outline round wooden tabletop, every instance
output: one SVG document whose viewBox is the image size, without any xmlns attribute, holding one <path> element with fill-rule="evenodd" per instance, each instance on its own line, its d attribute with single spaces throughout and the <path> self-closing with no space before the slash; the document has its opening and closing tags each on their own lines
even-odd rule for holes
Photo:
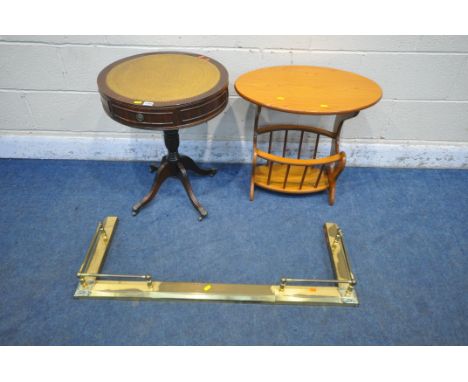
<svg viewBox="0 0 468 382">
<path fill-rule="evenodd" d="M 165 129 L 186 127 L 201 123 L 212 118 L 221 112 L 226 107 L 228 96 L 228 75 L 226 69 L 218 62 L 206 56 L 194 54 L 177 52 L 153 52 L 130 57 L 114 62 L 102 70 L 98 77 L 98 88 L 102 98 L 104 108 L 111 117 L 119 122 L 135 127 L 153 129 Z"/>
<path fill-rule="evenodd" d="M 235 88 L 239 95 L 251 102 L 261 106 L 285 112 L 301 114 L 343 114 L 361 110 L 371 106 L 378 102 L 382 96 L 382 91 L 378 84 L 368 78 L 349 72 L 331 68 L 310 66 L 277 66 L 263 68 L 246 73 L 240 76 L 235 83 Z"/>
</svg>

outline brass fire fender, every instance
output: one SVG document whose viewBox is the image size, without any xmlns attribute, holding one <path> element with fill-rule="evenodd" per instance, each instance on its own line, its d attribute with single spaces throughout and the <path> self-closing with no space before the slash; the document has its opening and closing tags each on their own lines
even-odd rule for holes
<svg viewBox="0 0 468 382">
<path fill-rule="evenodd" d="M 342 230 L 334 223 L 324 223 L 324 231 L 335 276 L 333 280 L 281 278 L 278 285 L 236 284 L 177 282 L 156 281 L 149 275 L 109 274 L 100 273 L 118 221 L 118 217 L 110 216 L 99 223 L 85 258 L 77 275 L 79 283 L 74 295 L 75 298 L 99 298 L 133 300 L 180 300 L 213 301 L 280 304 L 313 305 L 330 305 L 357 306 L 359 303 L 355 289 L 356 280 L 351 270 L 348 256 L 344 245 Z M 297 285 L 302 282 L 307 285 Z"/>
</svg>

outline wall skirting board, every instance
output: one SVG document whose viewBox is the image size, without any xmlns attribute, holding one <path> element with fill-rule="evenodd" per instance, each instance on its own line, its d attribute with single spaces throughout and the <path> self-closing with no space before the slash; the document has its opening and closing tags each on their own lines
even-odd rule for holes
<svg viewBox="0 0 468 382">
<path fill-rule="evenodd" d="M 19 134 L 0 134 L 0 158 L 104 160 L 150 161 L 159 160 L 165 153 L 164 145 L 160 137 L 118 135 L 112 136 L 78 135 Z M 433 168 L 461 168 L 468 169 L 468 143 L 439 142 L 391 141 L 383 141 L 348 139 L 342 139 L 341 148 L 347 153 L 348 165 L 359 167 Z M 205 162 L 250 163 L 252 145 L 251 141 L 189 140 L 182 138 L 180 151 L 198 161 Z"/>
</svg>

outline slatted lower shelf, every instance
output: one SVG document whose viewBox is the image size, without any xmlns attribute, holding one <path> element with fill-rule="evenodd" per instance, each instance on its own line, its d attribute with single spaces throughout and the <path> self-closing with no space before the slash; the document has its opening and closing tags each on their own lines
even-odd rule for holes
<svg viewBox="0 0 468 382">
<path fill-rule="evenodd" d="M 270 182 L 268 182 L 269 170 L 269 165 L 258 165 L 255 169 L 255 185 L 267 189 L 279 192 L 290 193 L 311 193 L 324 191 L 329 187 L 327 175 L 324 170 L 321 175 L 318 184 L 317 182 L 320 172 L 320 168 L 308 167 L 303 183 L 301 188 L 301 183 L 304 173 L 305 167 L 291 165 L 288 176 L 287 185 L 284 184 L 288 166 L 284 164 L 275 163 L 271 165 L 271 171 Z"/>
</svg>

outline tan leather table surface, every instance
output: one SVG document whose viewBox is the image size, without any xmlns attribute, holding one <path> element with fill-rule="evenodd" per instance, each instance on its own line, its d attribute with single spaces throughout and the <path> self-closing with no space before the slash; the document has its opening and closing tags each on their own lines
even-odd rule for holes
<svg viewBox="0 0 468 382">
<path fill-rule="evenodd" d="M 114 67 L 107 73 L 106 84 L 113 92 L 130 99 L 158 102 L 168 102 L 191 98 L 206 92 L 214 87 L 220 79 L 220 72 L 216 66 L 201 56 L 195 56 L 180 54 L 157 54 L 151 55 L 138 56 L 132 59 L 124 61 Z"/>
</svg>

